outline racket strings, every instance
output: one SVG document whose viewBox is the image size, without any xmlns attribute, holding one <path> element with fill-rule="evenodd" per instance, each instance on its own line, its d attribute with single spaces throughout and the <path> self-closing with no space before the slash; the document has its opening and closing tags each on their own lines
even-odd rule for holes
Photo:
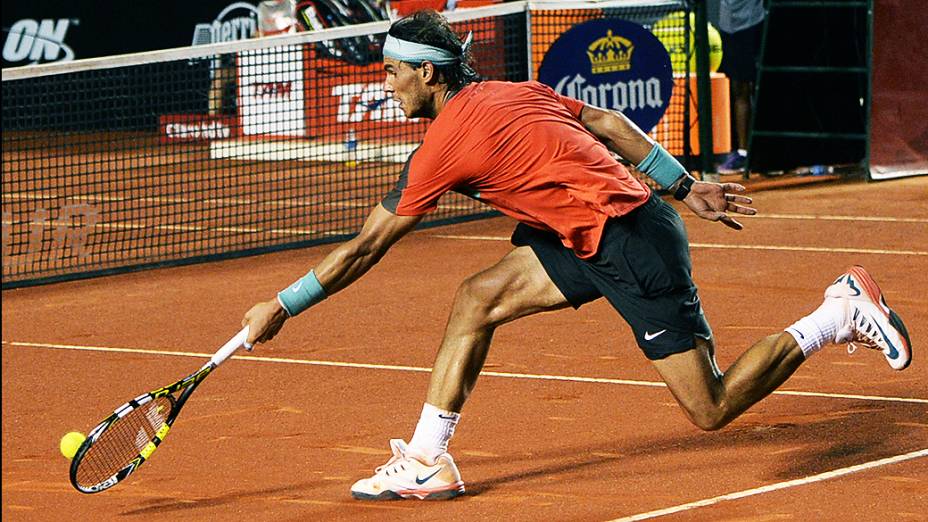
<svg viewBox="0 0 928 522">
<path fill-rule="evenodd" d="M 84 486 L 92 486 L 107 480 L 135 459 L 154 437 L 167 418 L 173 405 L 173 400 L 169 395 L 150 401 L 134 409 L 122 418 L 110 425 L 88 449 L 78 466 L 77 473 L 77 482 Z"/>
</svg>

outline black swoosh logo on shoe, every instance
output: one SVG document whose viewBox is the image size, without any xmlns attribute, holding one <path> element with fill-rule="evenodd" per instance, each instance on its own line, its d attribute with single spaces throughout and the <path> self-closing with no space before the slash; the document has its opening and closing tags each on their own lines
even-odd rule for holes
<svg viewBox="0 0 928 522">
<path fill-rule="evenodd" d="M 421 479 L 417 476 L 415 480 L 417 484 L 417 485 L 421 485 L 428 481 L 429 480 L 441 471 L 441 469 L 439 469 L 434 472 L 423 479 Z"/>
</svg>

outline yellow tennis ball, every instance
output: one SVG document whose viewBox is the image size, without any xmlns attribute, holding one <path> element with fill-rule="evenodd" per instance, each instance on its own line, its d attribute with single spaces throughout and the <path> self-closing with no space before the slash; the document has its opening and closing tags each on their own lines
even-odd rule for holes
<svg viewBox="0 0 928 522">
<path fill-rule="evenodd" d="M 686 47 L 685 36 L 686 32 L 684 26 L 685 14 L 682 10 L 669 14 L 657 22 L 652 28 L 652 32 L 663 44 L 669 53 L 674 72 L 685 72 L 687 66 L 685 52 Z M 721 63 L 723 50 L 720 33 L 713 25 L 707 24 L 709 47 L 709 69 L 711 73 L 717 71 Z M 694 72 L 696 67 L 695 46 L 695 14 L 690 12 L 689 21 L 689 71 Z"/>
<path fill-rule="evenodd" d="M 79 432 L 69 432 L 62 437 L 60 443 L 60 450 L 63 456 L 69 459 L 72 459 L 86 438 L 85 435 Z"/>
</svg>

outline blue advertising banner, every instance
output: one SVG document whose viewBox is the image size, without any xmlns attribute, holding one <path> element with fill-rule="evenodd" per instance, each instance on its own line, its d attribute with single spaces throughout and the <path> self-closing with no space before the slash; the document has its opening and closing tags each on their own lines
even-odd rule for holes
<svg viewBox="0 0 928 522">
<path fill-rule="evenodd" d="M 641 25 L 620 19 L 601 19 L 581 23 L 562 34 L 552 45 L 545 56 L 539 70 L 539 80 L 552 87 L 559 93 L 598 107 L 622 112 L 646 132 L 650 132 L 663 115 L 669 105 L 674 84 L 670 56 L 659 39 Z"/>
</svg>

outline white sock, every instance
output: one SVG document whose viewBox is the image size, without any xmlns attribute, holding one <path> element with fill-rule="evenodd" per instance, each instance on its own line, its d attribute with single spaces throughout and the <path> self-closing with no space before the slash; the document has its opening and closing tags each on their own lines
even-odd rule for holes
<svg viewBox="0 0 928 522">
<path fill-rule="evenodd" d="M 449 440 L 453 435 L 455 428 L 461 417 L 460 413 L 452 412 L 440 409 L 428 403 L 425 403 L 419 420 L 413 436 L 408 446 L 432 461 L 447 451 Z"/>
<path fill-rule="evenodd" d="M 793 336 L 802 350 L 806 358 L 818 351 L 826 345 L 834 342 L 841 322 L 844 318 L 844 304 L 840 299 L 826 298 L 822 305 L 810 314 L 796 322 L 784 330 Z"/>
</svg>

